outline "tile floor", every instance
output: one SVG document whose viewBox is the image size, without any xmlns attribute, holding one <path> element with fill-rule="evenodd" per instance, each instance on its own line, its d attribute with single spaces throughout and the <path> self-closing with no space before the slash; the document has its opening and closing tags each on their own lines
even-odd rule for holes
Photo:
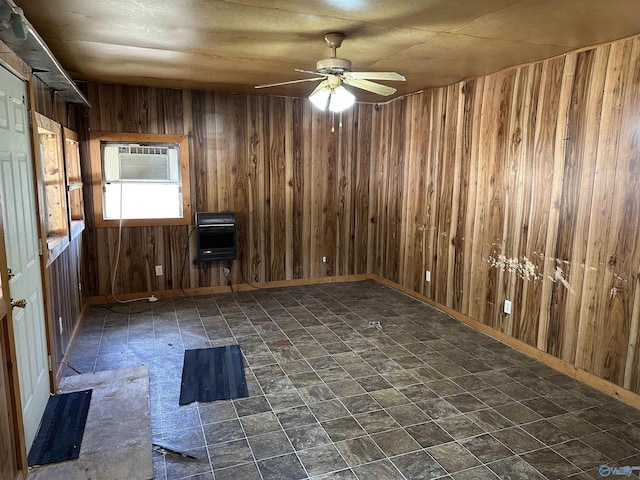
<svg viewBox="0 0 640 480">
<path fill-rule="evenodd" d="M 600 479 L 599 466 L 640 466 L 640 412 L 565 376 L 468 327 L 420 301 L 372 281 L 303 286 L 194 297 L 150 304 L 112 307 L 122 314 L 94 306 L 83 324 L 70 364 L 84 373 L 147 363 L 150 369 L 152 430 L 154 441 L 195 456 L 196 460 L 154 451 L 154 475 L 156 479 L 230 480 L 343 479 L 524 479 Z M 238 343 L 244 352 L 250 396 L 244 399 L 178 406 L 183 350 L 224 345 Z"/>
</svg>

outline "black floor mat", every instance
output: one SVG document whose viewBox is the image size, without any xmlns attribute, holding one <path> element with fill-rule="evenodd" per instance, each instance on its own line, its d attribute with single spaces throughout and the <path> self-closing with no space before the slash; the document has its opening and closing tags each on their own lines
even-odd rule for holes
<svg viewBox="0 0 640 480">
<path fill-rule="evenodd" d="M 206 402 L 247 397 L 248 393 L 241 351 L 239 345 L 230 345 L 221 347 L 190 350 L 185 351 L 179 404 L 184 405 L 195 401 Z"/>
<path fill-rule="evenodd" d="M 48 464 L 78 458 L 91 399 L 92 390 L 81 391 L 55 395 L 50 397 L 44 412 L 39 429 L 28 456 L 28 466 L 32 466 Z"/>
</svg>

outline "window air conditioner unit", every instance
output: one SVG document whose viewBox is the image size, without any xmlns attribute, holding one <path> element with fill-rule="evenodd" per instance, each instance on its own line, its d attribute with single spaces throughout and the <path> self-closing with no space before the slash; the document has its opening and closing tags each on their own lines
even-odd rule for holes
<svg viewBox="0 0 640 480">
<path fill-rule="evenodd" d="M 103 144 L 104 178 L 104 183 L 117 182 L 131 182 L 180 183 L 180 170 L 179 149 L 172 145 L 156 145 L 152 146 L 115 144 Z"/>
</svg>

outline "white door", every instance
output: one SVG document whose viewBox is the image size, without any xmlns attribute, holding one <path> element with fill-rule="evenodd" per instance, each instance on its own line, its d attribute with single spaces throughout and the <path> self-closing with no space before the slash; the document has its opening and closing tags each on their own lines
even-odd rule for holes
<svg viewBox="0 0 640 480">
<path fill-rule="evenodd" d="M 36 433 L 50 393 L 45 323 L 38 243 L 38 236 L 33 173 L 27 112 L 25 103 L 26 91 L 25 83 L 3 68 L 0 68 L 0 199 L 4 223 L 7 264 L 13 276 L 9 279 L 9 291 L 13 300 L 26 299 L 26 308 L 13 308 L 13 326 L 16 351 L 20 395 L 27 452 L 31 446 Z"/>
</svg>

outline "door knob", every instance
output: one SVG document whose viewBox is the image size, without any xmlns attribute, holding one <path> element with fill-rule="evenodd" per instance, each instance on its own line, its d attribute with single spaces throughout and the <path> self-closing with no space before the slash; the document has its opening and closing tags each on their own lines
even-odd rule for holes
<svg viewBox="0 0 640 480">
<path fill-rule="evenodd" d="M 8 278 L 10 279 L 14 277 L 15 275 L 14 273 L 13 275 L 11 268 L 8 268 Z"/>
<path fill-rule="evenodd" d="M 26 299 L 21 299 L 14 301 L 12 298 L 11 300 L 11 304 L 12 308 L 18 307 L 19 308 L 25 308 L 27 304 L 27 303 Z"/>
</svg>

